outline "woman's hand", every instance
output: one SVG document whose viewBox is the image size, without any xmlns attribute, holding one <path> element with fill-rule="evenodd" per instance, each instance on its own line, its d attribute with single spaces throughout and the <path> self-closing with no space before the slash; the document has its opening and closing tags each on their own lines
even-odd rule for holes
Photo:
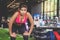
<svg viewBox="0 0 60 40">
<path fill-rule="evenodd" d="M 17 34 L 13 33 L 9 35 L 12 37 L 16 37 L 16 35 Z"/>
<path fill-rule="evenodd" d="M 30 33 L 26 31 L 23 33 L 23 35 L 30 36 Z"/>
</svg>

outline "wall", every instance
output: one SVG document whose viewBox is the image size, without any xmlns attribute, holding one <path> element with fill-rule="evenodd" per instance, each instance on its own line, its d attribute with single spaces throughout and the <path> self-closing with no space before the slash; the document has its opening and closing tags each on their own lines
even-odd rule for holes
<svg viewBox="0 0 60 40">
<path fill-rule="evenodd" d="M 35 5 L 34 7 L 32 7 L 31 11 L 32 15 L 34 13 L 40 13 L 41 11 L 41 4 L 39 4 Z"/>
</svg>

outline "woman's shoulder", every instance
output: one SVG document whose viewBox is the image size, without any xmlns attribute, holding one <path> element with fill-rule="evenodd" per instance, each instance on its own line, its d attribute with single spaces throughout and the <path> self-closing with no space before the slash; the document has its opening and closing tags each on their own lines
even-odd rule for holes
<svg viewBox="0 0 60 40">
<path fill-rule="evenodd" d="M 29 17 L 30 13 L 31 12 L 27 12 L 27 17 Z"/>
<path fill-rule="evenodd" d="M 30 14 L 30 12 L 27 12 L 28 17 Z"/>
<path fill-rule="evenodd" d="M 30 12 L 27 12 L 27 15 L 30 16 L 31 16 Z"/>
</svg>

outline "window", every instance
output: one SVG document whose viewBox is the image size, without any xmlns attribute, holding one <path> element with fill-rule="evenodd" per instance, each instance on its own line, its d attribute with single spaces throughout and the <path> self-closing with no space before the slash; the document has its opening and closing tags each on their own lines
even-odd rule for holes
<svg viewBox="0 0 60 40">
<path fill-rule="evenodd" d="M 46 1 L 41 3 L 42 10 L 41 8 L 42 14 L 43 12 L 43 8 L 44 10 L 44 14 L 46 14 L 50 17 L 51 17 L 52 20 L 54 15 L 55 17 L 57 14 L 57 0 L 46 0 Z"/>
</svg>

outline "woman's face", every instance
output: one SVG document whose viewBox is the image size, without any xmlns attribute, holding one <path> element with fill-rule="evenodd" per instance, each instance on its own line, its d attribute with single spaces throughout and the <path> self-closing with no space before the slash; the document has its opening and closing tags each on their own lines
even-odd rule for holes
<svg viewBox="0 0 60 40">
<path fill-rule="evenodd" d="M 23 7 L 20 9 L 20 10 L 21 15 L 25 15 L 23 14 L 27 13 L 27 8 Z"/>
</svg>

